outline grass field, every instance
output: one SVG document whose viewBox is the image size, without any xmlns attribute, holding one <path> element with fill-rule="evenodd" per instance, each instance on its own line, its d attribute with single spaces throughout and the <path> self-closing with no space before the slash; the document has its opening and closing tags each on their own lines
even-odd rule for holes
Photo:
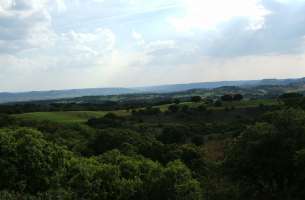
<svg viewBox="0 0 305 200">
<path fill-rule="evenodd" d="M 16 115 L 13 115 L 16 117 L 23 120 L 40 121 L 49 121 L 61 123 L 83 123 L 87 121 L 88 119 L 96 117 L 101 117 L 105 115 L 110 112 L 103 111 L 69 111 L 65 112 L 40 112 L 28 113 Z M 120 110 L 118 111 L 113 111 L 110 113 L 114 113 L 121 116 L 127 115 L 130 114 L 126 111 L 124 110 Z"/>
<path fill-rule="evenodd" d="M 108 113 L 108 111 L 67 111 L 65 112 L 39 112 L 29 113 L 14 115 L 16 117 L 23 120 L 40 121 L 49 121 L 61 123 L 85 123 L 88 119 L 96 117 L 102 117 Z M 240 108 L 255 107 L 261 104 L 266 105 L 278 105 L 279 103 L 274 100 L 246 100 L 248 101 L 233 102 L 229 102 L 223 103 L 223 106 L 219 107 L 208 106 L 209 109 L 216 110 L 223 110 L 227 107 L 233 106 L 237 109 Z M 120 116 L 126 116 L 131 113 L 126 110 L 119 110 L 117 111 L 112 111 L 110 112 Z M 180 104 L 180 106 L 185 105 L 192 107 L 197 107 L 203 103 L 199 103 L 185 102 Z M 167 105 L 156 106 L 163 112 L 165 112 L 171 104 L 165 104 Z"/>
</svg>

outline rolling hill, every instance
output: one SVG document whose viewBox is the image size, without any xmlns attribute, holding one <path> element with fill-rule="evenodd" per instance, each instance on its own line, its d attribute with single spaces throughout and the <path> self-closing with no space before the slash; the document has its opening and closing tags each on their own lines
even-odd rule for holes
<svg viewBox="0 0 305 200">
<path fill-rule="evenodd" d="M 213 89 L 223 87 L 234 86 L 239 87 L 244 89 L 248 88 L 268 86 L 289 86 L 298 88 L 300 87 L 302 88 L 305 84 L 305 78 L 298 79 L 270 79 L 256 80 L 234 81 L 208 82 L 197 83 L 165 85 L 144 87 L 124 88 L 104 88 L 82 89 L 64 90 L 42 91 L 37 91 L 17 93 L 10 93 L 6 92 L 0 93 L 0 103 L 18 102 L 33 101 L 45 100 L 73 98 L 87 96 L 100 96 L 117 95 L 132 94 L 155 93 L 169 93 L 180 92 L 197 89 Z"/>
</svg>

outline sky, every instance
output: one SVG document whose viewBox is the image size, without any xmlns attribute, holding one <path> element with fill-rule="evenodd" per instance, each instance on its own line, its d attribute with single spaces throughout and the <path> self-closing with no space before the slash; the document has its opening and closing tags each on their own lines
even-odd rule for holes
<svg viewBox="0 0 305 200">
<path fill-rule="evenodd" d="M 292 78 L 305 76 L 305 0 L 118 0 L 0 0 L 0 91 L 20 91 L 83 88 L 112 87 L 127 87 L 182 83 L 233 80 L 242 80 L 272 78 Z"/>
</svg>

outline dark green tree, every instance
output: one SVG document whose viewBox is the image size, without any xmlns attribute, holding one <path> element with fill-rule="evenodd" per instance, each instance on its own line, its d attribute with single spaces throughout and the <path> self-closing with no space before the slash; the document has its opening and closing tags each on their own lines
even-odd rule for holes
<svg viewBox="0 0 305 200">
<path fill-rule="evenodd" d="M 295 188 L 299 188 L 296 181 L 301 175 L 295 165 L 295 153 L 305 147 L 305 113 L 300 111 L 291 109 L 272 113 L 266 118 L 269 123 L 260 123 L 247 129 L 231 146 L 225 161 L 224 169 L 229 176 L 240 185 L 243 193 L 243 198 L 252 199 L 260 199 L 264 198 L 271 199 L 301 199 L 295 192 Z"/>
<path fill-rule="evenodd" d="M 201 96 L 193 96 L 192 98 L 191 96 L 191 101 L 197 103 L 201 101 L 202 100 Z"/>
</svg>

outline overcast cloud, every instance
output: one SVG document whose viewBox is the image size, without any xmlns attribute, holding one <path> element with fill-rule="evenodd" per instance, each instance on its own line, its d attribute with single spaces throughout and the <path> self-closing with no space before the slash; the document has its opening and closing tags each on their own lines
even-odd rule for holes
<svg viewBox="0 0 305 200">
<path fill-rule="evenodd" d="M 298 77 L 305 76 L 305 0 L 172 0 L 168 1 L 160 0 L 55 0 L 0 0 L 0 91 L 16 91 L 119 86 L 123 87 L 172 83 L 225 80 Z"/>
</svg>

